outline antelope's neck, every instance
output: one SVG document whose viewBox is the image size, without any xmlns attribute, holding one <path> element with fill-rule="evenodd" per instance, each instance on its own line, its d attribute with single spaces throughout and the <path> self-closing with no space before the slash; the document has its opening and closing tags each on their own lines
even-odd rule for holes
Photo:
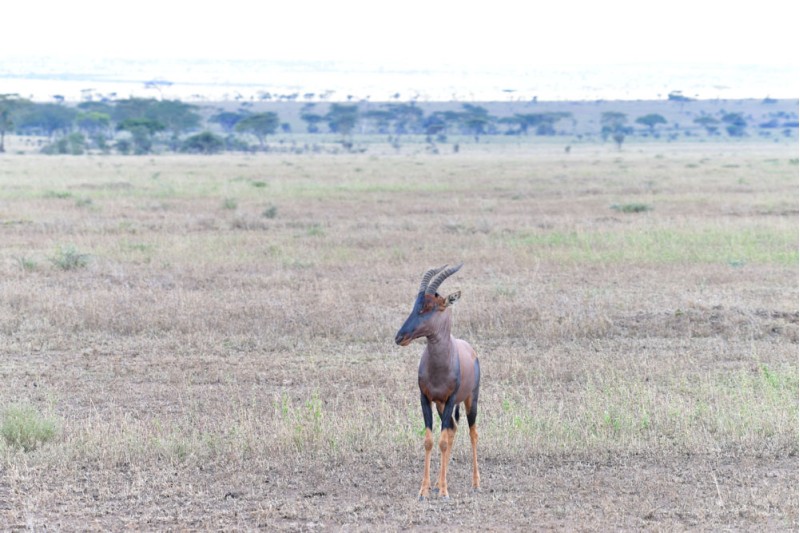
<svg viewBox="0 0 800 533">
<path fill-rule="evenodd" d="M 451 333 L 451 318 L 448 312 L 434 330 L 432 334 L 426 337 L 430 364 L 437 367 L 449 366 L 452 352 L 453 339 Z"/>
</svg>

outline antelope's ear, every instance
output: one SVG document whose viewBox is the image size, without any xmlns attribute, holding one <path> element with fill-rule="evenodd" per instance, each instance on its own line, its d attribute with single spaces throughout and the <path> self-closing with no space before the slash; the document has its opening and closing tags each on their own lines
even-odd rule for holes
<svg viewBox="0 0 800 533">
<path fill-rule="evenodd" d="M 452 305 L 456 302 L 458 301 L 461 296 L 461 291 L 458 291 L 454 293 L 449 295 L 446 299 L 446 306 L 448 306 Z"/>
</svg>

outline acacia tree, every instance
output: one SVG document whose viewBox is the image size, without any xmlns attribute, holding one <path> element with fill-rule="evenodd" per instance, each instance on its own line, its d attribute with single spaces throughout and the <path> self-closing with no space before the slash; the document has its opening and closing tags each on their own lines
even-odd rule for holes
<svg viewBox="0 0 800 533">
<path fill-rule="evenodd" d="M 745 136 L 747 121 L 741 113 L 726 113 L 721 120 L 727 125 L 726 130 L 731 137 L 741 137 Z"/>
<path fill-rule="evenodd" d="M 158 100 L 150 98 L 132 98 L 117 101 L 113 108 L 112 117 L 119 125 L 129 119 L 156 122 L 164 126 L 160 131 L 170 131 L 172 135 L 170 145 L 171 149 L 177 149 L 179 145 L 178 138 L 180 133 L 192 130 L 198 127 L 201 121 L 201 117 L 196 111 L 196 106 L 184 103 L 178 100 Z"/>
<path fill-rule="evenodd" d="M 257 137 L 261 150 L 265 149 L 266 145 L 265 141 L 267 136 L 275 133 L 280 124 L 279 116 L 273 112 L 264 112 L 250 115 L 244 118 L 237 123 L 235 128 L 237 132 L 250 133 Z"/>
<path fill-rule="evenodd" d="M 345 149 L 349 150 L 353 147 L 352 133 L 359 119 L 359 111 L 357 105 L 335 104 L 330 105 L 329 111 L 325 116 L 330 131 L 334 133 L 340 133 L 342 136 L 342 144 Z"/>
<path fill-rule="evenodd" d="M 547 112 L 545 113 L 515 114 L 514 116 L 504 120 L 504 122 L 518 125 L 520 133 L 527 135 L 530 128 L 535 128 L 537 135 L 556 135 L 555 125 L 558 121 L 573 116 L 568 112 Z"/>
<path fill-rule="evenodd" d="M 643 125 L 648 127 L 651 134 L 655 133 L 655 127 L 658 125 L 667 123 L 667 121 L 662 115 L 653 113 L 638 117 L 635 122 Z"/>
<path fill-rule="evenodd" d="M 461 108 L 465 109 L 460 114 L 461 123 L 464 129 L 473 136 L 476 142 L 479 142 L 479 137 L 487 132 L 488 127 L 494 119 L 484 107 L 471 104 L 463 104 Z"/>
<path fill-rule="evenodd" d="M 627 117 L 626 113 L 616 112 L 604 112 L 601 117 L 601 134 L 604 140 L 606 140 L 610 134 L 620 150 L 625 138 L 626 133 L 630 132 L 630 128 L 626 127 Z"/>
<path fill-rule="evenodd" d="M 367 111 L 363 114 L 364 118 L 374 122 L 374 128 L 377 133 L 386 134 L 390 132 L 390 126 L 393 115 L 391 112 L 384 109 L 376 109 Z"/>
<path fill-rule="evenodd" d="M 316 104 L 312 103 L 305 104 L 301 110 L 300 118 L 307 124 L 307 129 L 308 133 L 319 133 L 319 124 L 325 121 L 325 116 L 313 112 Z"/>
<path fill-rule="evenodd" d="M 715 135 L 718 131 L 718 126 L 720 121 L 714 117 L 708 115 L 704 115 L 694 119 L 693 123 L 694 122 L 705 128 L 708 135 L 710 136 Z"/>
<path fill-rule="evenodd" d="M 231 134 L 239 122 L 247 116 L 247 113 L 232 112 L 226 111 L 222 111 L 209 118 L 209 122 L 215 123 L 219 124 L 226 133 Z"/>
<path fill-rule="evenodd" d="M 395 133 L 399 135 L 417 130 L 423 118 L 424 114 L 423 110 L 419 108 L 412 102 L 411 103 L 397 104 L 393 103 L 387 104 L 387 110 L 390 114 L 393 121 Z"/>
<path fill-rule="evenodd" d="M 359 117 L 358 105 L 350 105 L 334 103 L 330 106 L 329 111 L 324 118 L 328 125 L 331 132 L 339 133 L 346 137 L 352 134 Z"/>
</svg>

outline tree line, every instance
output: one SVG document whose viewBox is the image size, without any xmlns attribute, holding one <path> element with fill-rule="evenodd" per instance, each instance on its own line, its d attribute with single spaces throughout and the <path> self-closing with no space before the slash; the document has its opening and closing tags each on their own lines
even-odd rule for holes
<svg viewBox="0 0 800 533">
<path fill-rule="evenodd" d="M 267 150 L 269 137 L 277 133 L 292 134 L 292 127 L 274 112 L 256 112 L 243 107 L 236 111 L 219 111 L 205 118 L 201 107 L 176 100 L 134 98 L 104 101 L 86 101 L 72 107 L 63 103 L 35 103 L 15 95 L 0 95 L 0 152 L 5 150 L 4 139 L 7 132 L 47 139 L 41 151 L 53 154 L 79 154 L 92 150 L 108 153 L 114 151 L 123 154 L 146 154 L 158 151 L 213 153 L 229 150 Z M 304 104 L 298 114 L 307 134 L 328 133 L 336 134 L 344 148 L 352 149 L 355 134 L 384 134 L 392 144 L 399 147 L 404 135 L 422 135 L 429 144 L 445 143 L 450 135 L 468 135 L 478 142 L 486 135 L 573 135 L 575 120 L 570 112 L 517 113 L 504 117 L 493 116 L 484 106 L 464 103 L 457 109 L 427 113 L 413 102 L 374 105 L 365 110 L 353 103 L 330 103 L 326 109 L 319 109 L 315 103 Z M 612 139 L 620 148 L 626 137 L 635 133 L 656 137 L 669 123 L 663 115 L 652 113 L 637 117 L 630 123 L 627 113 L 604 112 L 600 119 L 600 135 L 604 141 Z M 702 115 L 693 122 L 711 136 L 724 132 L 731 137 L 745 136 L 749 125 L 747 118 L 740 113 L 724 113 L 720 116 Z M 797 117 L 774 117 L 769 123 L 759 124 L 759 128 L 797 128 Z"/>
</svg>

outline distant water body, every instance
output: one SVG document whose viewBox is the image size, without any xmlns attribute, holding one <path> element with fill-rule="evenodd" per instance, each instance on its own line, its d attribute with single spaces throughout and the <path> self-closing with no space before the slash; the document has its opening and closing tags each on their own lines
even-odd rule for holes
<svg viewBox="0 0 800 533">
<path fill-rule="evenodd" d="M 573 100 L 640 100 L 663 99 L 672 91 L 679 91 L 685 96 L 704 99 L 775 98 L 799 98 L 797 69 L 754 65 L 666 65 L 632 64 L 608 66 L 533 67 L 527 68 L 491 67 L 469 68 L 448 66 L 434 67 L 386 67 L 376 64 L 345 62 L 230 60 L 151 60 L 109 59 L 105 60 L 29 58 L 0 58 L 0 94 L 13 93 L 38 101 L 52 101 L 57 94 L 69 101 L 109 98 L 154 97 L 198 101 L 289 99 L 300 101 L 392 101 L 498 101 L 538 99 L 544 101 Z"/>
</svg>

